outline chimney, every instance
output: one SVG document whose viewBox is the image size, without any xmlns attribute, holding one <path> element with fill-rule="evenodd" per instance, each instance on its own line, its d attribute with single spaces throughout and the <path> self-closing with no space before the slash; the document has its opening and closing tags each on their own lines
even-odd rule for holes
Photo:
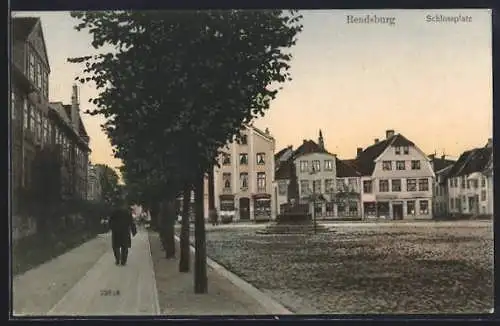
<svg viewBox="0 0 500 326">
<path fill-rule="evenodd" d="M 431 160 L 434 160 L 436 155 L 434 154 L 430 154 L 429 157 Z"/>
<path fill-rule="evenodd" d="M 441 157 L 441 160 L 445 160 L 445 156 L 444 153 Z"/>
<path fill-rule="evenodd" d="M 304 144 L 308 141 L 306 139 L 303 139 L 303 144 Z"/>
<path fill-rule="evenodd" d="M 492 148 L 493 144 L 493 142 L 492 138 L 488 138 L 488 141 L 486 147 L 488 148 Z"/>
<path fill-rule="evenodd" d="M 375 144 L 379 143 L 379 139 L 377 138 L 375 138 L 374 141 Z"/>
<path fill-rule="evenodd" d="M 269 134 L 269 130 L 267 127 L 265 130 L 266 135 L 267 134 Z"/>
<path fill-rule="evenodd" d="M 363 150 L 363 148 L 359 147 L 357 149 L 357 156 L 361 155 L 360 154 Z"/>
<path fill-rule="evenodd" d="M 78 132 L 79 128 L 79 107 L 78 92 L 78 88 L 76 84 L 74 84 L 72 88 L 71 107 L 71 121 L 76 131 Z"/>
<path fill-rule="evenodd" d="M 394 130 L 390 129 L 391 130 L 386 130 L 386 139 L 388 139 L 393 136 L 394 136 Z"/>
</svg>

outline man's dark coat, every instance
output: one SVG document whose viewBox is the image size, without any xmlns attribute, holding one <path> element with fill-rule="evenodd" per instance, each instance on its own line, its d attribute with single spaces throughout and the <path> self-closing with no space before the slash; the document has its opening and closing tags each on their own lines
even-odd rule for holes
<svg viewBox="0 0 500 326">
<path fill-rule="evenodd" d="M 132 215 L 126 210 L 122 209 L 118 209 L 113 211 L 110 217 L 109 227 L 110 227 L 112 234 L 112 246 L 116 248 L 117 247 L 131 247 L 131 232 L 134 236 L 137 232 L 136 226 L 133 220 Z"/>
</svg>

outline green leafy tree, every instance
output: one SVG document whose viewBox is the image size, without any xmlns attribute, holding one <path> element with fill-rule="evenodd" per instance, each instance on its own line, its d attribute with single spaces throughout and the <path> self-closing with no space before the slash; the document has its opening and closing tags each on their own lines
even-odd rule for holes
<svg viewBox="0 0 500 326">
<path fill-rule="evenodd" d="M 195 273 L 195 293 L 207 292 L 205 240 L 203 205 L 203 176 L 212 169 L 223 146 L 238 137 L 244 123 L 250 123 L 255 117 L 263 115 L 278 92 L 278 84 L 290 79 L 289 71 L 291 56 L 286 50 L 295 44 L 297 33 L 301 32 L 300 17 L 295 11 L 269 10 L 259 11 L 223 10 L 180 12 L 169 11 L 121 12 L 77 12 L 71 14 L 81 22 L 76 26 L 77 30 L 87 29 L 93 37 L 92 46 L 103 51 L 103 45 L 114 45 L 115 51 L 93 56 L 83 56 L 69 61 L 86 64 L 80 82 L 95 82 L 99 94 L 93 101 L 98 107 L 90 113 L 104 115 L 107 119 L 104 127 L 115 149 L 115 156 L 122 159 L 127 166 L 137 159 L 156 165 L 145 171 L 155 174 L 156 183 L 163 183 L 164 190 L 173 179 L 178 191 L 187 185 L 194 185 L 197 201 L 195 224 L 196 242 Z"/>
</svg>

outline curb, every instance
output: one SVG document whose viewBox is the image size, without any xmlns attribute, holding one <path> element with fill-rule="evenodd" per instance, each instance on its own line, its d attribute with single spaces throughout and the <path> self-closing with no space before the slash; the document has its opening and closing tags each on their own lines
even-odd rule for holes
<svg viewBox="0 0 500 326">
<path fill-rule="evenodd" d="M 258 302 L 265 308 L 267 309 L 270 314 L 285 315 L 295 314 L 286 308 L 280 303 L 270 297 L 252 285 L 245 281 L 216 262 L 207 256 L 207 265 L 220 275 L 224 277 L 251 297 Z M 195 254 L 195 248 L 190 242 L 190 251 Z M 180 242 L 180 238 L 176 235 L 175 236 L 176 241 Z"/>
<path fill-rule="evenodd" d="M 153 262 L 151 250 L 149 238 L 149 232 L 148 230 L 144 230 L 142 231 L 146 233 L 149 255 L 149 261 L 151 266 L 151 270 L 153 279 L 153 286 L 154 288 L 153 293 L 154 303 L 154 307 L 156 311 L 156 315 L 162 315 L 161 309 L 160 308 L 159 301 L 158 290 L 156 282 L 156 277 L 154 269 L 154 262 Z"/>
</svg>

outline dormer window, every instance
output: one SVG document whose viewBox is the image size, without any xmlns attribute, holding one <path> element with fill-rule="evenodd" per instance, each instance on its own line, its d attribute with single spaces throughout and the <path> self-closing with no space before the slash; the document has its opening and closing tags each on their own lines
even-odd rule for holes
<svg viewBox="0 0 500 326">
<path fill-rule="evenodd" d="M 399 146 L 395 146 L 394 149 L 395 149 L 395 153 L 396 155 L 400 155 L 401 153 L 401 147 Z"/>
<path fill-rule="evenodd" d="M 409 146 L 405 146 L 404 145 L 403 150 L 404 155 L 408 155 L 409 153 Z"/>
</svg>

